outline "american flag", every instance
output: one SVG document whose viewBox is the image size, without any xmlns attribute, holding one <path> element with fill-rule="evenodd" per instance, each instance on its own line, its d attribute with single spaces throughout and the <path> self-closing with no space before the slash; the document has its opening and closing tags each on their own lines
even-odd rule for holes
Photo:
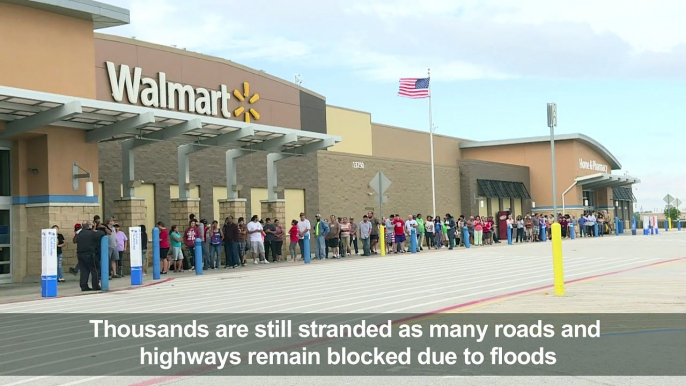
<svg viewBox="0 0 686 386">
<path fill-rule="evenodd" d="M 398 96 L 405 97 L 414 99 L 425 98 L 429 97 L 429 86 L 430 78 L 400 78 L 400 86 Z"/>
</svg>

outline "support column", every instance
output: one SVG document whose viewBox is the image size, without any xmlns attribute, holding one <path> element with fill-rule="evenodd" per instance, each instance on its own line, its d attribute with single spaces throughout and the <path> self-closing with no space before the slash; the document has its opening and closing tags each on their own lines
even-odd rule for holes
<svg viewBox="0 0 686 386">
<path fill-rule="evenodd" d="M 147 215 L 147 208 L 145 204 L 145 200 L 141 198 L 129 197 L 125 197 L 114 201 L 112 214 L 117 222 L 120 226 L 120 230 L 128 236 L 130 227 L 146 223 Z M 125 251 L 122 263 L 123 271 L 126 274 L 130 274 L 130 257 L 128 251 Z"/>
<path fill-rule="evenodd" d="M 186 144 L 178 147 L 177 153 L 178 163 L 178 182 L 179 192 L 178 196 L 180 200 L 189 199 L 190 197 L 190 166 L 188 156 L 194 149 L 195 146 L 192 144 Z"/>
<path fill-rule="evenodd" d="M 266 200 L 260 201 L 261 205 L 261 219 L 271 218 L 272 220 L 277 219 L 281 220 L 283 223 L 285 220 L 285 209 L 286 201 L 277 199 L 278 200 Z"/>
<path fill-rule="evenodd" d="M 293 156 L 289 154 L 271 153 L 267 157 L 267 180 L 268 200 L 274 202 L 278 202 L 277 187 L 277 175 L 278 175 L 276 162 Z M 264 213 L 264 209 L 262 212 Z"/>
<path fill-rule="evenodd" d="M 236 223 L 240 217 L 246 218 L 247 214 L 246 207 L 247 209 L 247 199 L 241 199 L 237 198 L 233 199 L 221 200 L 219 202 L 219 207 L 220 219 L 217 220 L 222 223 L 225 218 L 229 216 L 233 216 Z M 246 220 L 246 222 L 250 220 Z"/>
<path fill-rule="evenodd" d="M 192 214 L 199 216 L 200 204 L 200 199 L 175 199 L 171 201 L 171 216 L 172 225 L 177 225 L 180 229 L 181 232 L 186 229 L 189 223 L 189 215 Z"/>
<path fill-rule="evenodd" d="M 236 160 L 241 157 L 242 157 L 251 153 L 252 152 L 240 149 L 230 149 L 225 154 L 226 175 L 227 197 L 228 200 L 235 200 L 239 199 L 238 194 L 240 187 L 237 183 Z M 244 210 L 242 216 L 245 217 L 245 212 Z M 221 208 L 220 206 L 220 214 L 221 212 Z"/>
</svg>

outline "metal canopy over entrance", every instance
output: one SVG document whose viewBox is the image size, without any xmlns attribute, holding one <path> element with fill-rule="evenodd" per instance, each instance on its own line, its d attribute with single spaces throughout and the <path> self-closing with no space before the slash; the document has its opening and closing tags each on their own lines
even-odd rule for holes
<svg viewBox="0 0 686 386">
<path fill-rule="evenodd" d="M 227 191 L 235 187 L 235 165 L 230 165 L 236 157 L 236 151 L 241 156 L 256 152 L 278 153 L 281 158 L 303 155 L 332 146 L 341 141 L 340 137 L 319 133 L 179 112 L 60 95 L 0 86 L 0 120 L 7 121 L 6 131 L 0 132 L 0 140 L 26 133 L 44 126 L 58 126 L 86 130 L 86 140 L 93 143 L 103 141 L 122 140 L 122 177 L 125 198 L 133 195 L 134 175 L 134 160 L 132 152 L 135 148 L 159 141 L 174 139 L 185 139 L 191 142 L 179 147 L 179 198 L 189 198 L 189 177 L 188 154 L 212 147 L 231 148 L 232 156 L 227 152 Z M 275 174 L 269 178 L 271 189 L 276 180 Z M 275 173 L 274 165 L 268 165 L 268 171 Z M 234 176 L 229 175 L 233 169 Z"/>
<path fill-rule="evenodd" d="M 595 190 L 603 188 L 612 188 L 631 185 L 636 183 L 640 183 L 640 180 L 636 178 L 625 176 L 619 176 L 603 173 L 599 173 L 583 177 L 576 178 L 575 181 L 577 185 L 581 185 L 584 190 Z"/>
</svg>

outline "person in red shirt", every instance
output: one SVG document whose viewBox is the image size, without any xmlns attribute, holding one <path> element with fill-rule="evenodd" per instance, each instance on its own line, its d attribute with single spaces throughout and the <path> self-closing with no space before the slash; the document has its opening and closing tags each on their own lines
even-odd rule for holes
<svg viewBox="0 0 686 386">
<path fill-rule="evenodd" d="M 189 227 L 185 230 L 184 235 L 185 245 L 186 245 L 190 262 L 191 270 L 195 270 L 195 254 L 194 250 L 196 237 L 202 239 L 202 233 L 200 229 L 197 225 L 196 219 L 195 221 L 194 219 L 189 222 Z"/>
<path fill-rule="evenodd" d="M 292 220 L 292 226 L 289 230 L 290 240 L 289 251 L 293 262 L 296 262 L 296 247 L 299 241 L 298 220 Z"/>
<path fill-rule="evenodd" d="M 492 245 L 492 240 L 491 235 L 492 225 L 490 221 L 487 221 L 483 223 L 483 233 L 484 241 L 486 245 Z"/>
<path fill-rule="evenodd" d="M 405 251 L 404 247 L 404 243 L 406 239 L 405 234 L 405 226 L 404 222 L 397 213 L 393 221 L 394 229 L 394 239 L 396 246 L 396 253 L 404 253 Z"/>
</svg>

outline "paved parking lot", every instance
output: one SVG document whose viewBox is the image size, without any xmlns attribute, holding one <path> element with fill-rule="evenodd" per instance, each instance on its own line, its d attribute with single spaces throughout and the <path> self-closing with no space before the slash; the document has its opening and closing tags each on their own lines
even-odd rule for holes
<svg viewBox="0 0 686 386">
<path fill-rule="evenodd" d="M 542 243 L 461 249 L 367 258 L 357 257 L 308 265 L 288 262 L 242 270 L 225 270 L 201 276 L 189 275 L 148 287 L 62 298 L 0 304 L 0 313 L 279 313 L 289 314 L 310 313 L 414 313 L 437 312 L 598 312 L 685 312 L 683 299 L 672 302 L 664 297 L 672 293 L 675 299 L 686 289 L 677 275 L 685 275 L 686 233 L 670 232 L 652 236 L 630 236 L 567 240 L 563 243 L 565 278 L 569 283 L 565 299 L 547 295 L 544 301 L 533 297 L 506 303 L 489 304 L 521 294 L 545 294 L 552 284 L 551 243 Z M 48 385 L 101 383 L 105 385 L 219 384 L 220 379 L 205 377 L 108 378 L 6 377 L 0 383 L 9 385 L 30 384 Z M 286 378 L 242 378 L 240 384 L 287 384 L 291 381 L 300 384 L 322 382 L 321 378 L 290 380 Z M 651 309 L 631 306 L 649 302 L 642 290 L 671 287 L 661 293 L 665 306 Z M 392 378 L 383 383 L 404 384 L 425 383 L 417 379 Z M 676 275 L 664 281 L 665 274 L 645 275 L 640 272 L 654 272 L 657 267 Z M 538 384 L 543 378 L 519 378 L 516 384 Z M 593 291 L 583 290 L 580 284 L 596 278 Z M 432 377 L 431 384 L 452 383 L 454 379 Z M 350 383 L 350 378 L 326 379 L 327 383 Z M 624 289 L 618 290 L 612 280 L 622 277 Z M 466 379 L 467 384 L 485 384 L 486 379 Z M 573 384 L 584 384 L 597 381 L 575 378 Z M 602 296 L 604 291 L 612 291 L 614 302 Z M 630 378 L 606 383 L 632 384 Z M 370 380 L 362 378 L 356 383 L 367 384 Z M 630 291 L 632 281 L 641 282 Z M 475 310 L 476 305 L 486 306 Z"/>
</svg>

